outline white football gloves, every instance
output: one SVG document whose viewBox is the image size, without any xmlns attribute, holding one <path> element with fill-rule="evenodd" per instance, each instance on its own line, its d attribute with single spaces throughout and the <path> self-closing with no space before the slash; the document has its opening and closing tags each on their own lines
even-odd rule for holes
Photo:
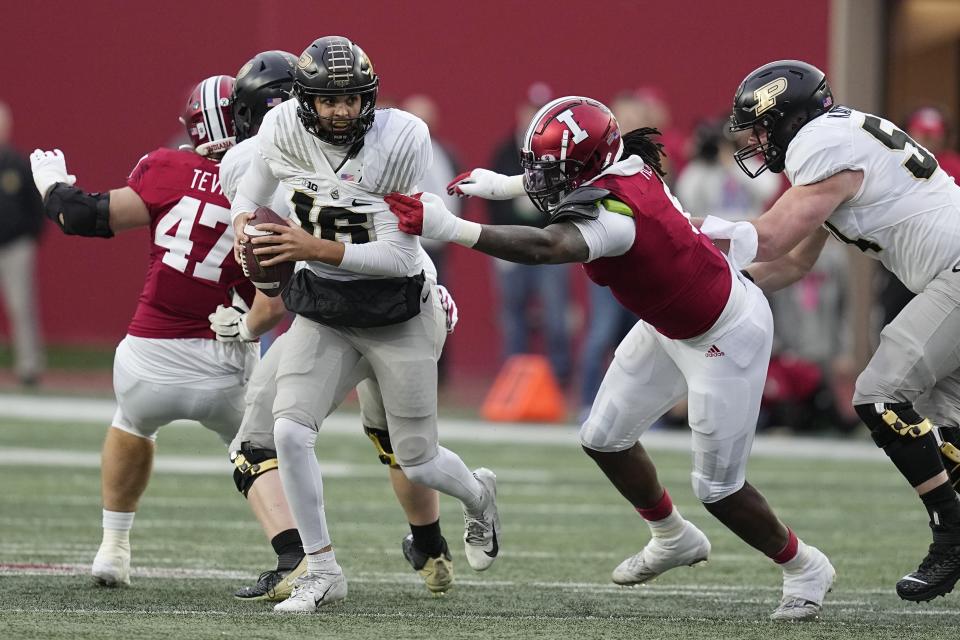
<svg viewBox="0 0 960 640">
<path fill-rule="evenodd" d="M 492 200 L 506 200 L 524 196 L 526 193 L 523 187 L 523 175 L 508 176 L 485 169 L 478 168 L 461 174 L 448 184 L 447 191 L 449 195 L 456 195 L 460 197 L 475 196 Z"/>
<path fill-rule="evenodd" d="M 64 155 L 58 148 L 51 151 L 44 151 L 37 148 L 30 156 L 31 167 L 34 180 L 41 197 L 45 199 L 48 192 L 56 183 L 62 182 L 71 185 L 75 185 L 76 177 L 67 173 Z"/>
<path fill-rule="evenodd" d="M 240 307 L 219 305 L 214 313 L 208 316 L 211 328 L 216 335 L 216 340 L 222 342 L 252 342 L 257 340 L 258 336 L 253 335 L 246 323 L 246 313 Z"/>
<path fill-rule="evenodd" d="M 458 309 L 454 300 L 448 290 L 443 285 L 436 285 L 437 294 L 442 307 L 446 314 L 446 329 L 448 334 L 453 332 L 458 320 Z"/>
</svg>

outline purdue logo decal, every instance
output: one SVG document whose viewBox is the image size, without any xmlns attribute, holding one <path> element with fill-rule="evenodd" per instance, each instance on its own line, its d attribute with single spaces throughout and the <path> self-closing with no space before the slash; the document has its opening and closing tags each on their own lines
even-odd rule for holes
<svg viewBox="0 0 960 640">
<path fill-rule="evenodd" d="M 248 74 L 252 68 L 252 63 L 248 62 L 243 66 L 237 74 L 236 80 L 239 80 Z"/>
<path fill-rule="evenodd" d="M 754 91 L 754 98 L 757 102 L 755 109 L 755 115 L 758 117 L 763 113 L 776 105 L 776 97 L 785 92 L 788 85 L 787 79 L 783 76 L 762 86 Z"/>
<path fill-rule="evenodd" d="M 314 60 L 310 54 L 305 51 L 298 60 L 298 68 L 305 70 L 309 67 L 314 64 Z"/>
</svg>

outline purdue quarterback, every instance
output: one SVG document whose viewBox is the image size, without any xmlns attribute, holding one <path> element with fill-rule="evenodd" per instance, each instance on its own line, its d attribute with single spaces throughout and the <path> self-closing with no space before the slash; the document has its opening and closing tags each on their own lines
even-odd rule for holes
<svg viewBox="0 0 960 640">
<path fill-rule="evenodd" d="M 477 571 L 488 568 L 499 550 L 495 474 L 483 468 L 471 473 L 456 454 L 438 445 L 436 418 L 436 364 L 445 324 L 443 308 L 425 283 L 424 266 L 418 240 L 400 232 L 382 197 L 391 191 L 411 192 L 430 164 L 432 152 L 427 127 L 416 117 L 395 109 L 375 110 L 379 79 L 364 51 L 345 37 L 331 36 L 317 39 L 301 54 L 294 74 L 293 99 L 271 110 L 264 119 L 257 137 L 258 152 L 245 173 L 232 207 L 239 242 L 250 241 L 243 229 L 247 214 L 269 203 L 281 182 L 292 191 L 291 202 L 300 226 L 259 225 L 274 235 L 252 238 L 265 265 L 288 260 L 302 262 L 284 296 L 284 302 L 297 316 L 286 338 L 276 378 L 275 436 L 281 479 L 308 555 L 308 573 L 299 579 L 291 597 L 275 607 L 280 612 L 313 612 L 346 596 L 347 583 L 335 559 L 324 515 L 321 470 L 312 448 L 324 418 L 358 382 L 355 366 L 365 357 L 379 383 L 394 453 L 407 478 L 461 499 L 466 522 L 465 545 L 468 561 Z"/>
</svg>

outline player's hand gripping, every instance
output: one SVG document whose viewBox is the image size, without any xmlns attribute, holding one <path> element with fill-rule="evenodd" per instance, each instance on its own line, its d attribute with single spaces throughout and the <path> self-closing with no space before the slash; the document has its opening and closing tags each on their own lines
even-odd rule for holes
<svg viewBox="0 0 960 640">
<path fill-rule="evenodd" d="M 48 192 L 56 183 L 62 182 L 72 186 L 76 181 L 76 176 L 68 174 L 65 163 L 65 158 L 61 150 L 44 151 L 37 148 L 30 156 L 31 167 L 34 181 L 41 197 L 45 199 Z"/>
<path fill-rule="evenodd" d="M 448 334 L 453 332 L 458 320 L 458 308 L 453 298 L 447 289 L 441 285 L 437 285 L 437 295 L 442 307 L 446 314 L 446 329 Z"/>
<path fill-rule="evenodd" d="M 252 213 L 243 213 L 236 217 L 233 222 L 234 234 L 234 257 L 237 263 L 244 266 L 243 251 L 242 247 L 249 239 L 243 231 L 249 219 L 253 217 Z M 246 268 L 244 268 L 244 275 L 249 277 Z"/>
<path fill-rule="evenodd" d="M 259 261 L 260 265 L 266 267 L 289 261 L 323 260 L 322 251 L 317 244 L 327 242 L 316 238 L 301 227 L 289 222 L 285 225 L 270 223 L 257 224 L 256 230 L 273 232 L 269 235 L 257 236 L 247 240 L 255 246 L 254 253 L 262 257 Z"/>
<path fill-rule="evenodd" d="M 525 194 L 522 190 L 522 176 L 508 176 L 485 169 L 477 168 L 459 175 L 447 185 L 447 194 L 462 197 L 475 196 L 492 200 L 505 200 L 514 198 Z M 519 194 L 517 189 L 518 185 L 520 189 Z"/>
<path fill-rule="evenodd" d="M 216 335 L 216 340 L 222 342 L 251 342 L 258 339 L 249 329 L 246 322 L 247 313 L 237 306 L 229 306 L 219 305 L 214 313 L 208 316 L 211 328 Z"/>
</svg>

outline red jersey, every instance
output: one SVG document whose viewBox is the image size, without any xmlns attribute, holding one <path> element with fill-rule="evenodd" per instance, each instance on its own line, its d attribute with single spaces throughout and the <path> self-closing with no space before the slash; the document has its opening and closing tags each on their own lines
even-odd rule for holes
<svg viewBox="0 0 960 640">
<path fill-rule="evenodd" d="M 658 176 L 645 170 L 630 176 L 606 174 L 590 185 L 609 190 L 614 197 L 628 206 L 634 212 L 635 241 L 624 255 L 600 258 L 583 265 L 588 276 L 598 285 L 607 286 L 622 305 L 670 339 L 687 339 L 700 335 L 712 327 L 725 307 L 731 290 L 732 276 L 727 260 L 708 238 L 695 229 L 665 188 Z"/>
<path fill-rule="evenodd" d="M 231 289 L 236 289 L 248 303 L 252 302 L 254 289 L 235 260 L 232 251 L 234 238 L 229 202 L 223 194 L 219 182 L 219 164 L 191 151 L 159 149 L 141 158 L 126 182 L 142 199 L 150 214 L 151 243 L 148 270 L 137 308 L 128 329 L 130 335 L 147 338 L 173 339 L 180 338 L 216 338 L 209 326 L 208 316 L 221 304 L 231 305 Z"/>
</svg>

